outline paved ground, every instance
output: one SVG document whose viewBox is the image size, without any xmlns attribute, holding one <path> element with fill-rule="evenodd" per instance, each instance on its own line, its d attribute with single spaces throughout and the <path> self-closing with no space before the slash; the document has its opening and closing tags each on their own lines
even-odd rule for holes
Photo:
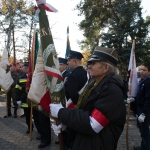
<svg viewBox="0 0 150 150">
<path fill-rule="evenodd" d="M 3 117 L 6 113 L 5 102 L 5 96 L 6 95 L 2 94 L 0 96 L 0 150 L 35 150 L 39 149 L 36 147 L 39 145 L 39 141 L 37 140 L 36 139 L 37 133 L 35 128 L 34 127 L 33 134 L 33 139 L 34 140 L 30 141 L 29 135 L 25 133 L 27 129 L 25 122 L 25 118 L 21 118 L 19 117 L 15 118 L 11 117 L 7 118 L 3 118 Z M 129 142 L 130 148 L 130 150 L 132 150 L 132 147 L 135 145 L 139 145 L 141 140 L 139 132 L 136 126 L 136 122 L 135 119 L 131 121 L 130 120 L 129 131 L 129 138 L 130 144 Z M 126 150 L 126 127 L 119 140 L 118 146 L 117 150 Z M 57 139 L 52 130 L 52 141 L 50 145 L 45 148 L 42 149 L 45 150 L 59 150 L 59 145 L 57 145 L 54 143 Z M 19 109 L 18 111 L 18 115 L 21 115 L 22 113 L 22 109 Z M 13 108 L 12 111 L 13 113 Z"/>
</svg>

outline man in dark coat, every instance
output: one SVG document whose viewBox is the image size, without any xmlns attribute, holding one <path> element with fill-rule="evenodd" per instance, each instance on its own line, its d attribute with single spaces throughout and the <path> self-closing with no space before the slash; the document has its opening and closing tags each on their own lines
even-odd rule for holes
<svg viewBox="0 0 150 150">
<path fill-rule="evenodd" d="M 26 123 L 28 127 L 27 131 L 26 132 L 28 135 L 30 132 L 30 114 L 29 101 L 27 101 L 27 97 L 26 84 L 27 80 L 28 66 L 28 62 L 25 62 L 24 65 L 24 74 L 20 76 L 15 87 L 15 93 L 16 99 L 20 104 L 21 102 L 21 106 L 24 110 L 25 117 L 26 119 Z M 38 113 L 37 110 L 33 109 L 33 114 L 34 122 L 38 132 L 40 131 L 39 121 L 38 117 Z M 33 130 L 33 126 L 32 124 L 32 128 Z"/>
<path fill-rule="evenodd" d="M 77 104 L 79 96 L 83 91 L 83 90 L 88 83 L 89 76 L 86 70 L 82 67 L 81 62 L 82 57 L 83 59 L 83 55 L 79 52 L 75 52 L 77 51 L 70 50 L 70 53 L 68 57 L 68 65 L 70 70 L 72 71 L 67 80 L 67 85 L 66 83 L 65 91 L 67 102 L 66 107 L 69 108 L 75 108 L 73 107 Z"/>
<path fill-rule="evenodd" d="M 134 150 L 150 150 L 150 63 L 144 63 L 140 68 L 140 72 L 141 80 L 139 82 L 138 92 L 135 100 L 136 100 L 137 111 L 138 119 L 138 125 L 141 135 L 142 140 L 141 142 L 141 146 L 139 147 L 134 147 Z"/>
<path fill-rule="evenodd" d="M 126 96 L 127 89 L 126 89 L 120 76 L 115 74 L 115 67 L 118 61 L 116 51 L 112 49 L 108 48 L 100 47 L 96 47 L 94 53 L 89 61 L 90 65 L 89 64 L 90 74 L 93 78 L 93 79 L 87 86 L 82 93 L 79 98 L 75 109 L 71 109 L 65 108 L 60 104 L 50 104 L 51 115 L 57 118 L 65 125 L 74 130 L 75 134 L 75 137 L 73 145 L 72 150 L 116 150 L 117 146 L 118 140 L 123 130 L 125 122 L 126 116 L 126 110 L 124 102 L 124 96 Z M 55 133 L 58 130 L 54 130 Z"/>
</svg>

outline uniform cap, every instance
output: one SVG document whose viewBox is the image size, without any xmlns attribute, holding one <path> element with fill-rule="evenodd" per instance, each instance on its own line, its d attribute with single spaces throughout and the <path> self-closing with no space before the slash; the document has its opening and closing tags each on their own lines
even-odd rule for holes
<svg viewBox="0 0 150 150">
<path fill-rule="evenodd" d="M 68 55 L 67 59 L 75 58 L 81 60 L 83 58 L 84 58 L 82 54 L 81 53 L 76 51 L 70 50 L 69 57 Z"/>
<path fill-rule="evenodd" d="M 58 60 L 59 58 L 59 64 L 63 64 L 67 65 L 68 60 L 64 58 L 59 57 Z"/>
<path fill-rule="evenodd" d="M 89 63 L 93 61 L 105 61 L 113 65 L 114 66 L 116 66 L 118 62 L 118 55 L 116 51 L 117 50 L 111 49 L 113 48 L 108 48 L 97 46 L 94 51 L 91 57 L 88 61 Z"/>
</svg>

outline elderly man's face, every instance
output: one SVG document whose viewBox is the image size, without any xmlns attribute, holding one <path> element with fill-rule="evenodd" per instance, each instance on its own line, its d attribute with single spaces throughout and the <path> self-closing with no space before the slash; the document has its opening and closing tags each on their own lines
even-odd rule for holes
<svg viewBox="0 0 150 150">
<path fill-rule="evenodd" d="M 90 76 L 95 77 L 100 77 L 104 75 L 106 73 L 107 69 L 106 65 L 102 64 L 102 63 L 97 61 L 93 61 L 88 67 L 89 72 Z"/>
</svg>

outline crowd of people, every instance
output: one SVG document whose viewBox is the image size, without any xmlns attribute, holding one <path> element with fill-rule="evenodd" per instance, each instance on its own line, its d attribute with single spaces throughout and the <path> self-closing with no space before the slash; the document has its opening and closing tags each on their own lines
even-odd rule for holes
<svg viewBox="0 0 150 150">
<path fill-rule="evenodd" d="M 57 118 L 61 121 L 61 125 L 52 124 L 52 127 L 56 135 L 62 132 L 64 144 L 66 150 L 116 150 L 119 138 L 124 128 L 126 117 L 126 109 L 124 101 L 127 97 L 127 87 L 118 72 L 117 66 L 118 62 L 118 57 L 117 53 L 114 49 L 97 46 L 87 64 L 87 69 L 83 68 L 81 61 L 84 56 L 79 52 L 71 50 L 67 59 L 63 58 L 59 58 L 60 69 L 64 82 L 66 101 L 66 107 L 62 106 L 62 104 L 50 104 L 50 112 L 53 117 Z M 137 93 L 137 97 L 129 97 L 127 102 L 131 102 L 135 101 L 136 105 L 136 113 L 138 117 L 137 121 L 140 131 L 142 139 L 141 146 L 133 148 L 136 150 L 150 150 L 150 128 L 149 130 L 150 122 L 150 111 L 149 107 L 150 103 L 150 64 L 148 63 L 141 64 L 139 85 Z M 13 102 L 14 112 L 14 119 L 17 115 L 18 104 L 20 103 L 25 113 L 20 117 L 25 117 L 27 126 L 26 134 L 30 134 L 30 102 L 27 97 L 26 85 L 28 73 L 28 64 L 26 61 L 23 65 L 13 64 L 10 67 L 12 76 L 15 82 L 12 85 L 8 93 L 7 108 L 8 112 L 5 118 L 12 116 L 11 111 L 11 98 Z M 35 106 L 33 109 L 33 117 L 35 126 L 39 135 L 36 139 L 40 141 L 39 149 L 45 147 L 51 143 L 51 125 L 49 117 L 49 114 L 39 111 Z M 59 140 L 54 143 L 59 144 Z M 32 123 L 32 129 L 34 127 Z"/>
</svg>

